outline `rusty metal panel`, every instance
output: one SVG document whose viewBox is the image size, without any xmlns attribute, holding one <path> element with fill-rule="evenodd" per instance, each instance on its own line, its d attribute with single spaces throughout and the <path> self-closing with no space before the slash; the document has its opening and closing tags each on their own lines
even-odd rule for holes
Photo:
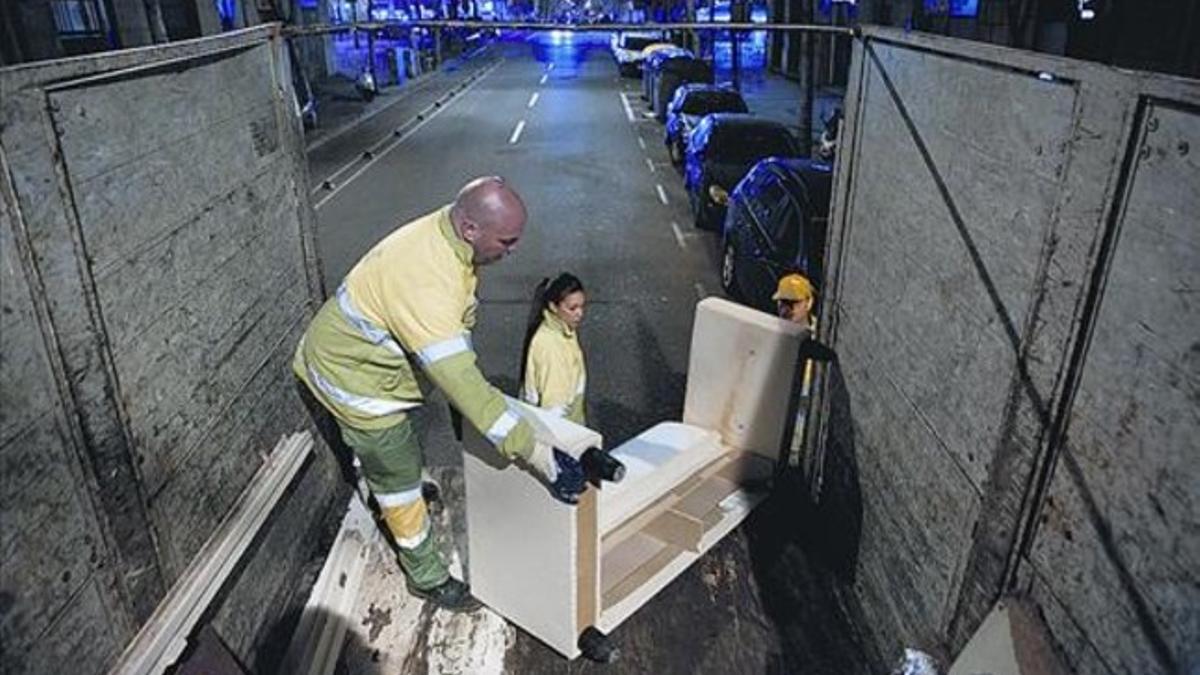
<svg viewBox="0 0 1200 675">
<path fill-rule="evenodd" d="M 1105 639 L 1106 631 L 1139 634 L 1130 614 L 1089 624 L 1062 623 L 1077 612 L 1104 615 L 1083 593 L 1067 593 L 1049 566 L 1038 583 L 1025 557 L 1032 545 L 1055 548 L 1032 524 L 1044 514 L 1046 486 L 1066 481 L 1059 456 L 1078 378 L 1080 346 L 1089 333 L 1096 275 L 1107 264 L 1109 227 L 1122 208 L 1119 196 L 1142 100 L 1162 96 L 1199 105 L 1200 85 L 1188 82 L 975 43 L 868 27 L 856 42 L 835 186 L 820 332 L 838 349 L 840 363 L 819 374 L 817 423 L 810 432 L 809 479 L 845 531 L 858 533 L 843 574 L 854 581 L 841 590 L 871 622 L 875 652 L 889 659 L 904 645 L 919 644 L 951 653 L 962 646 L 1001 592 L 1018 587 L 1041 595 L 1052 632 L 1077 665 L 1105 663 L 1120 673 L 1117 656 L 1154 645 Z M 1147 555 L 1171 559 L 1196 521 L 1194 509 L 1147 544 Z M 1195 222 L 1196 176 L 1183 171 L 1155 189 L 1189 194 L 1192 202 L 1163 206 Z M 1140 528 L 1142 517 L 1108 513 L 1085 537 L 1094 554 L 1103 548 L 1105 528 Z M 1143 592 L 1115 575 L 1088 590 L 1098 599 L 1119 594 L 1130 604 Z M 1179 627 L 1164 650 L 1180 657 L 1179 632 L 1197 644 L 1194 614 L 1174 619 Z M 1163 588 L 1157 611 L 1197 603 L 1184 592 Z M 1155 444 L 1171 446 L 1174 433 L 1152 423 L 1141 430 Z M 1193 241 L 1175 251 L 1192 269 L 1200 269 Z M 1186 349 L 1163 357 L 1178 371 L 1187 371 Z M 1163 325 L 1176 336 L 1198 334 L 1192 323 Z M 1159 266 L 1153 255 L 1129 252 L 1136 265 Z M 1112 381 L 1129 381 L 1110 365 L 1094 365 Z M 1156 457 L 1143 470 L 1162 471 L 1172 463 Z M 821 483 L 830 466 L 838 467 L 837 480 Z"/>
<path fill-rule="evenodd" d="M 880 619 L 873 628 L 890 650 L 905 643 L 939 644 L 956 606 L 996 452 L 1008 442 L 1034 446 L 1033 438 L 1012 439 L 1013 398 L 1029 395 L 1012 384 L 1025 348 L 1027 318 L 1036 304 L 1047 239 L 1060 196 L 1077 93 L 1069 83 L 1039 79 L 1038 74 L 869 40 L 860 54 L 860 92 L 853 118 L 853 153 L 839 171 L 853 171 L 837 216 L 845 229 L 834 240 L 830 303 L 825 308 L 835 335 L 854 438 L 838 451 L 854 454 L 862 496 L 862 528 L 857 566 L 859 589 Z M 1019 101 L 1017 114 L 994 100 Z M 1052 359 L 1042 382 L 1053 380 Z"/>
<path fill-rule="evenodd" d="M 0 482 L 0 510 L 4 520 L 0 532 L 0 640 L 4 645 L 4 671 L 18 672 L 43 656 L 39 647 L 54 636 L 86 655 L 110 650 L 131 635 L 129 622 L 115 597 L 111 576 L 104 569 L 109 555 L 75 451 L 75 440 L 66 422 L 49 354 L 45 347 L 35 304 L 14 234 L 17 226 L 6 191 L 0 204 Z M 60 636 L 63 623 L 103 625 L 104 640 L 82 645 L 74 636 Z M 108 603 L 100 602 L 101 595 L 108 595 Z"/>
<path fill-rule="evenodd" d="M 1200 432 L 1200 178 L 1200 112 L 1150 100 L 1144 109 L 1133 169 L 1113 244 L 1113 250 L 1067 431 L 1068 440 L 1058 460 L 1030 558 L 1042 583 L 1044 603 L 1059 603 L 1100 656 L 1109 672 L 1165 673 L 1186 672 L 1200 663 L 1200 536 L 1200 467 L 1197 442 Z"/>
<path fill-rule="evenodd" d="M 77 651 L 102 670 L 149 613 L 239 495 L 277 437 L 310 424 L 290 376 L 289 361 L 300 331 L 324 295 L 315 254 L 301 132 L 281 44 L 270 26 L 181 43 L 0 70 L 0 146 L 4 163 L 4 203 L 20 222 L 18 248 L 28 252 L 17 275 L 37 285 L 42 331 L 21 324 L 0 359 L 5 409 L 0 421 L 0 460 L 32 485 L 5 484 L 5 511 L 21 521 L 0 542 L 22 591 L 3 598 L 5 672 L 56 672 L 55 655 L 84 637 L 92 641 Z M 324 458 L 305 468 L 302 501 L 290 500 L 269 528 L 281 551 L 255 550 L 216 607 L 261 608 L 293 595 L 307 582 L 296 570 L 319 551 L 322 520 L 312 516 L 345 492 Z M 281 616 L 265 608 L 237 622 L 240 657 L 255 649 Z M 49 376 L 65 412 L 57 428 L 44 389 L 37 389 L 37 348 L 58 365 Z M 81 461 L 76 475 L 67 475 L 60 444 L 67 437 Z M 32 545 L 28 533 L 45 533 L 55 545 Z M 78 628 L 90 621 L 108 632 Z M 96 516 L 77 515 L 93 504 Z"/>
<path fill-rule="evenodd" d="M 80 249 L 85 252 L 104 344 L 140 478 L 139 487 L 151 506 L 161 562 L 169 579 L 178 575 L 253 473 L 260 457 L 254 444 L 233 443 L 234 448 L 214 447 L 212 431 L 225 426 L 227 413 L 247 405 L 239 400 L 252 376 L 272 359 L 272 352 L 290 350 L 280 340 L 309 309 L 302 247 L 297 236 L 297 176 L 282 136 L 287 131 L 271 44 L 261 43 L 57 83 L 46 92 L 63 175 L 67 178 Z M 210 473 L 187 473 L 187 467 L 211 469 L 214 462 L 230 465 L 221 483 L 198 482 L 185 504 L 157 499 L 168 481 L 191 483 Z M 153 114 L 130 115 L 129 102 L 148 90 L 155 93 Z M 254 405 L 268 411 L 286 389 Z M 187 463 L 196 451 L 208 456 Z"/>
</svg>

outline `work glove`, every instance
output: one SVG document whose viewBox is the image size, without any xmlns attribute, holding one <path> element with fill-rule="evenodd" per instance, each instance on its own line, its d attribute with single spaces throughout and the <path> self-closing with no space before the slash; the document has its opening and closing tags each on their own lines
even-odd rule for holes
<svg viewBox="0 0 1200 675">
<path fill-rule="evenodd" d="M 529 465 L 548 485 L 553 496 L 564 503 L 576 504 L 580 493 L 586 488 L 586 482 L 582 466 L 576 459 L 545 443 L 535 442 L 533 450 L 527 459 Z"/>
</svg>

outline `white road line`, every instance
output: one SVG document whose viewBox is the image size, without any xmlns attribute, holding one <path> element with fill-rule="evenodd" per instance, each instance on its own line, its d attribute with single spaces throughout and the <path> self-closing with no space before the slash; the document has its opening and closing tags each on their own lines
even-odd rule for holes
<svg viewBox="0 0 1200 675">
<path fill-rule="evenodd" d="M 543 85 L 546 84 L 548 78 L 548 74 L 543 74 L 543 75 L 540 79 L 539 84 Z"/>
<path fill-rule="evenodd" d="M 531 97 L 527 105 L 528 108 L 532 109 L 536 104 L 540 96 L 539 92 L 534 92 Z"/>
<path fill-rule="evenodd" d="M 526 123 L 524 119 L 521 119 L 517 124 L 509 140 L 509 144 L 516 144 L 519 140 L 521 134 L 524 128 Z"/>
<path fill-rule="evenodd" d="M 656 168 L 654 163 L 648 156 L 645 159 L 647 165 L 649 169 L 652 173 L 656 172 Z"/>
<path fill-rule="evenodd" d="M 552 61 L 547 66 L 547 71 L 551 71 L 554 69 L 555 65 Z"/>
<path fill-rule="evenodd" d="M 498 67 L 501 63 L 497 63 L 469 85 L 460 91 L 430 113 L 425 114 L 424 118 L 380 151 L 374 153 L 373 157 L 344 181 L 339 183 L 312 206 L 315 210 L 319 209 L 348 185 L 359 177 L 372 166 L 405 141 L 438 115 L 447 109 L 457 100 L 469 91 L 487 75 Z"/>
<path fill-rule="evenodd" d="M 677 222 L 672 221 L 671 226 L 678 245 L 681 250 L 686 250 L 687 247 L 685 241 L 684 235 Z"/>
<path fill-rule="evenodd" d="M 620 96 L 628 121 L 632 123 L 636 121 L 636 119 L 630 103 L 625 92 L 620 92 L 619 96 Z"/>
<path fill-rule="evenodd" d="M 694 286 L 698 299 L 703 299 L 708 296 L 708 294 L 704 286 L 699 282 L 695 282 Z"/>
<path fill-rule="evenodd" d="M 640 135 L 638 138 L 638 143 L 641 149 L 644 151 L 646 150 L 646 145 L 644 140 Z"/>
<path fill-rule="evenodd" d="M 656 184 L 656 189 L 660 200 L 664 206 L 669 205 L 668 199 L 665 190 L 661 184 Z"/>
</svg>

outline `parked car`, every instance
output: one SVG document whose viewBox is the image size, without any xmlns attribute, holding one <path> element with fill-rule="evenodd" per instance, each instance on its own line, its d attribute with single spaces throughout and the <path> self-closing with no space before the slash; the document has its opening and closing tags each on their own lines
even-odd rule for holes
<svg viewBox="0 0 1200 675">
<path fill-rule="evenodd" d="M 652 92 L 662 62 L 667 59 L 682 56 L 692 57 L 691 51 L 672 45 L 666 48 L 656 49 L 647 54 L 642 66 L 642 99 L 652 103 Z"/>
<path fill-rule="evenodd" d="M 685 154 L 684 179 L 696 226 L 703 229 L 718 229 L 724 219 L 728 194 L 759 160 L 772 156 L 798 157 L 802 154 L 795 139 L 784 125 L 743 113 L 717 113 L 703 117 L 689 137 Z"/>
<path fill-rule="evenodd" d="M 832 165 L 817 160 L 769 158 L 760 162 L 740 181 L 731 194 L 722 232 L 721 279 L 722 287 L 729 296 L 761 310 L 775 313 L 772 296 L 781 277 L 792 272 L 801 272 L 819 288 L 823 279 L 823 259 L 832 186 Z"/>
<path fill-rule="evenodd" d="M 683 163 L 688 137 L 694 128 L 705 115 L 723 112 L 744 113 L 748 112 L 747 105 L 739 92 L 727 86 L 698 83 L 689 83 L 679 87 L 667 108 L 665 134 L 664 141 L 668 148 L 672 162 L 677 166 Z"/>
<path fill-rule="evenodd" d="M 689 56 L 680 56 L 665 59 L 659 64 L 652 91 L 651 102 L 657 121 L 665 122 L 668 105 L 679 87 L 688 83 L 701 83 L 710 84 L 714 82 L 714 76 L 712 64 Z"/>
<path fill-rule="evenodd" d="M 654 32 L 625 32 L 612 35 L 610 45 L 613 56 L 617 63 L 621 75 L 631 77 L 638 75 L 646 55 L 644 51 L 647 47 L 663 43 L 662 35 Z"/>
</svg>

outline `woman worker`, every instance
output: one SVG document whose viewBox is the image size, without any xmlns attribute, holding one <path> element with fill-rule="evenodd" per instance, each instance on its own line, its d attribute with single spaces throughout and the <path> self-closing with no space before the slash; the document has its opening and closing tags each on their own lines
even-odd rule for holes
<svg viewBox="0 0 1200 675">
<path fill-rule="evenodd" d="M 521 396 L 524 401 L 552 411 L 577 423 L 586 425 L 585 402 L 586 367 L 577 332 L 584 315 L 586 296 L 581 281 L 570 273 L 561 273 L 554 280 L 545 279 L 537 286 L 523 345 L 521 373 Z"/>
</svg>

